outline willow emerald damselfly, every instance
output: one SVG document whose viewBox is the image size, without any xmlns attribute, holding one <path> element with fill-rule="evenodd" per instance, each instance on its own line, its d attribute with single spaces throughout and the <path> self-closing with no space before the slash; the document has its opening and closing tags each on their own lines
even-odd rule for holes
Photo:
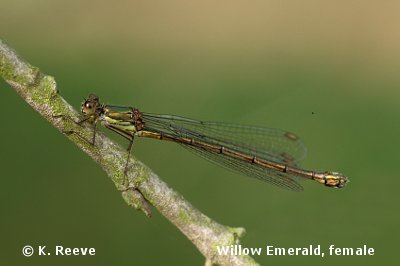
<svg viewBox="0 0 400 266">
<path fill-rule="evenodd" d="M 110 105 L 101 103 L 98 96 L 92 94 L 82 103 L 81 111 L 85 117 L 80 121 L 88 121 L 94 125 L 94 132 L 91 144 L 95 144 L 96 129 L 99 122 L 105 127 L 129 140 L 128 157 L 126 164 L 126 170 L 133 142 L 135 137 L 142 137 L 174 142 L 210 161 L 243 174 L 289 190 L 298 191 L 304 190 L 299 183 L 299 179 L 306 179 L 313 180 L 328 187 L 343 188 L 348 180 L 346 176 L 336 172 L 318 172 L 299 168 L 296 164 L 306 156 L 306 148 L 302 141 L 294 134 L 283 130 L 226 123 L 200 121 L 172 115 L 154 114 L 142 112 L 135 108 L 131 107 Z"/>
</svg>

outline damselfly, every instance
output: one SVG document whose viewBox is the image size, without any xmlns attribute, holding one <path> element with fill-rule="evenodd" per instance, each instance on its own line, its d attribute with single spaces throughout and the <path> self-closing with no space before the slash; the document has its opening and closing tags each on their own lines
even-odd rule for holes
<svg viewBox="0 0 400 266">
<path fill-rule="evenodd" d="M 294 134 L 282 130 L 225 123 L 200 121 L 177 116 L 146 113 L 139 111 L 137 108 L 102 104 L 97 95 L 91 94 L 82 104 L 81 110 L 85 118 L 81 121 L 88 121 L 94 124 L 94 132 L 92 143 L 95 144 L 96 128 L 98 121 L 107 128 L 129 140 L 127 167 L 133 142 L 135 136 L 174 142 L 215 163 L 243 174 L 289 190 L 299 191 L 303 189 L 297 180 L 302 179 L 314 180 L 329 187 L 342 188 L 348 180 L 346 176 L 336 172 L 317 172 L 298 168 L 297 163 L 306 156 L 306 148 L 302 141 Z"/>
</svg>

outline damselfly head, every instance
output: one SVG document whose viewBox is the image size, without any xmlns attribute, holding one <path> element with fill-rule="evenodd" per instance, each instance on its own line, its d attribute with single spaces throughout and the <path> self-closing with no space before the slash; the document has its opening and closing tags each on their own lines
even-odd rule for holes
<svg viewBox="0 0 400 266">
<path fill-rule="evenodd" d="M 99 97 L 94 94 L 90 94 L 86 100 L 82 103 L 81 108 L 81 112 L 86 115 L 91 115 L 96 114 L 96 113 L 99 109 L 101 106 L 99 99 Z"/>
</svg>

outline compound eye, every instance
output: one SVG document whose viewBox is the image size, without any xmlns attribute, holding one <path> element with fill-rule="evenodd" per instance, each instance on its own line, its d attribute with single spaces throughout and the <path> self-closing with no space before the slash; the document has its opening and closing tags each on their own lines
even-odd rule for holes
<svg viewBox="0 0 400 266">
<path fill-rule="evenodd" d="M 93 106 L 89 103 L 86 103 L 85 106 L 86 108 L 91 109 L 92 107 Z"/>
</svg>

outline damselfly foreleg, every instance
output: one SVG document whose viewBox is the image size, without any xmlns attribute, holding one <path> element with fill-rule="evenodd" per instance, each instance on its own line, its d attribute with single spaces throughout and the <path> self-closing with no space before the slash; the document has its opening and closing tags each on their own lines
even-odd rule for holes
<svg viewBox="0 0 400 266">
<path fill-rule="evenodd" d="M 88 140 L 88 139 L 84 137 L 76 131 L 74 130 L 62 130 L 63 133 L 67 135 L 71 135 L 74 134 L 82 140 L 86 142 L 91 145 L 95 145 L 95 140 L 97 125 L 97 118 L 93 126 L 93 131 L 94 129 L 93 135 L 91 140 Z M 53 118 L 58 118 L 65 119 L 79 126 L 79 127 L 83 127 L 82 124 L 92 118 L 90 117 L 86 117 L 78 121 L 76 121 L 70 117 L 66 115 L 60 114 L 62 115 L 53 115 Z"/>
</svg>

